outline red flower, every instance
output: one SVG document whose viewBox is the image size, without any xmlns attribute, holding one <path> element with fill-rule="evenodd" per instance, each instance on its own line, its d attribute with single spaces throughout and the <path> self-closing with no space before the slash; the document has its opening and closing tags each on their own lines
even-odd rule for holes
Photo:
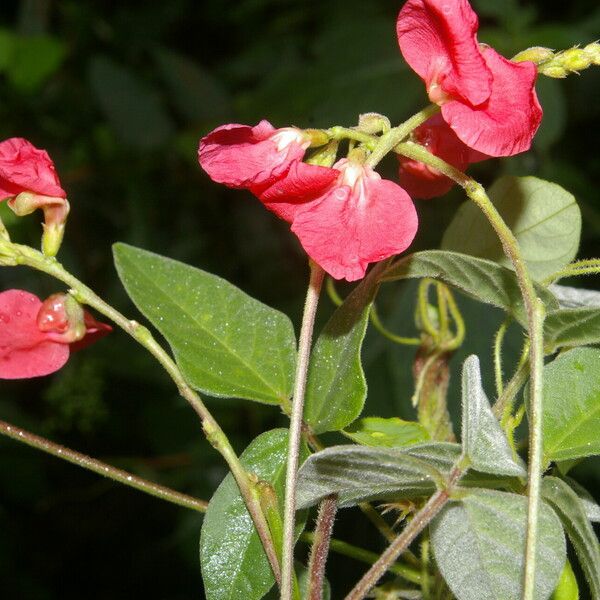
<svg viewBox="0 0 600 600">
<path fill-rule="evenodd" d="M 61 186 L 52 161 L 46 151 L 35 148 L 30 142 L 22 138 L 11 138 L 0 143 L 0 200 L 10 197 L 14 197 L 23 192 L 29 192 L 40 195 L 66 199 L 66 194 Z"/>
<path fill-rule="evenodd" d="M 71 350 L 75 350 L 77 345 L 82 346 L 107 334 L 112 329 L 109 325 L 97 322 L 88 312 L 82 311 L 81 323 L 76 323 L 70 318 L 65 294 L 55 294 L 43 302 L 36 296 L 23 290 L 11 289 L 0 293 L 0 379 L 18 379 L 42 376 L 57 371 L 67 362 Z"/>
<path fill-rule="evenodd" d="M 398 185 L 382 178 L 370 168 L 343 158 L 335 164 L 332 170 L 337 173 L 336 181 L 317 197 L 298 206 L 295 211 L 291 227 L 309 256 L 334 278 L 352 281 L 362 278 L 369 263 L 380 261 L 405 250 L 411 243 L 416 233 L 418 222 L 416 211 L 409 195 Z"/>
<path fill-rule="evenodd" d="M 428 151 L 460 170 L 464 171 L 469 164 L 490 158 L 488 156 L 470 148 L 461 141 L 443 119 L 438 113 L 412 132 L 412 139 L 425 147 Z M 409 158 L 399 155 L 400 164 L 399 179 L 400 184 L 412 198 L 427 199 L 443 195 L 455 184 L 452 180 L 434 168 Z"/>
<path fill-rule="evenodd" d="M 440 105 L 443 117 L 461 141 L 471 148 L 491 156 L 510 156 L 529 149 L 533 137 L 541 121 L 542 113 L 534 88 L 538 68 L 531 62 L 514 63 L 501 56 L 492 48 L 477 44 L 478 18 L 466 0 L 408 0 L 400 12 L 397 22 L 398 40 L 403 57 L 424 81 L 431 101 Z"/>
</svg>

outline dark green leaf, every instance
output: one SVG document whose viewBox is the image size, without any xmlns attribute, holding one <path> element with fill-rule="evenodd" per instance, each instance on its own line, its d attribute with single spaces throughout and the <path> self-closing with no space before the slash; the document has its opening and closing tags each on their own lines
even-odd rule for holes
<svg viewBox="0 0 600 600">
<path fill-rule="evenodd" d="M 578 348 L 562 354 L 544 368 L 543 425 L 544 462 L 564 460 L 600 454 L 600 350 L 592 348 Z"/>
<path fill-rule="evenodd" d="M 542 484 L 542 495 L 545 500 L 552 505 L 562 522 L 566 532 L 576 552 L 590 589 L 593 600 L 600 600 L 600 548 L 598 540 L 588 519 L 583 504 L 575 491 L 571 489 L 567 483 L 555 477 L 544 477 Z"/>
<path fill-rule="evenodd" d="M 225 397 L 239 397 L 271 404 L 285 403 L 290 396 L 293 380 L 296 349 L 292 324 L 285 315 L 257 301 L 223 279 L 190 266 L 146 251 L 117 243 L 114 247 L 115 263 L 123 285 L 138 308 L 157 328 L 170 344 L 178 364 L 190 385 L 210 395 Z"/>
<path fill-rule="evenodd" d="M 173 132 L 173 124 L 156 91 L 138 77 L 135 73 L 105 57 L 96 57 L 90 62 L 89 75 L 90 85 L 99 105 L 114 131 L 125 142 L 139 149 L 150 149 L 165 143 Z"/>
<path fill-rule="evenodd" d="M 527 497 L 515 494 L 482 489 L 472 489 L 465 492 L 461 499 L 446 506 L 433 522 L 431 528 L 431 539 L 436 561 L 447 583 L 458 600 L 520 600 L 522 595 L 522 583 L 527 514 Z M 542 501 L 539 515 L 535 589 L 534 600 L 546 600 L 554 590 L 564 565 L 566 556 L 566 545 L 560 521 L 550 507 Z"/>
<path fill-rule="evenodd" d="M 233 476 L 229 473 L 220 485 L 211 500 L 203 522 L 200 540 L 200 559 L 207 600 L 258 600 L 264 596 L 274 583 L 272 572 L 256 531 Z M 284 493 L 285 467 L 287 459 L 288 431 L 283 429 L 277 429 L 261 434 L 251 443 L 241 456 L 241 461 L 246 470 L 274 486 L 281 504 Z M 308 453 L 303 447 L 303 458 Z"/>
<path fill-rule="evenodd" d="M 564 477 L 564 479 L 574 492 L 578 495 L 588 519 L 592 522 L 600 523 L 600 507 L 592 496 L 581 484 L 569 477 Z"/>
<path fill-rule="evenodd" d="M 394 447 L 401 447 L 426 442 L 430 439 L 428 432 L 420 423 L 407 421 L 394 417 L 390 418 L 368 417 L 356 421 L 342 433 L 359 444 L 367 446 Z"/>
<path fill-rule="evenodd" d="M 353 291 L 337 309 L 323 329 L 311 353 L 306 390 L 304 420 L 318 433 L 343 429 L 360 415 L 365 401 L 367 390 L 366 382 L 361 362 L 361 349 L 368 322 L 370 307 L 378 287 L 378 278 L 385 265 L 380 262 Z"/>
<path fill-rule="evenodd" d="M 462 373 L 462 443 L 464 455 L 469 459 L 471 467 L 479 471 L 500 475 L 517 476 L 526 476 L 526 471 L 523 467 L 515 458 L 503 430 L 493 414 L 482 386 L 479 360 L 474 354 L 465 360 Z"/>
<path fill-rule="evenodd" d="M 407 278 L 419 278 L 428 277 L 440 280 L 461 290 L 470 296 L 482 302 L 496 306 L 510 313 L 522 324 L 526 324 L 526 316 L 517 280 L 514 272 L 491 261 L 453 252 L 439 251 L 434 250 L 415 253 L 398 260 L 383 274 L 382 281 L 391 281 Z M 551 293 L 541 287 L 537 287 L 537 293 L 549 310 L 558 309 L 558 303 Z"/>
<path fill-rule="evenodd" d="M 545 319 L 544 328 L 544 340 L 546 348 L 546 353 L 552 353 L 557 349 L 564 346 L 576 346 L 592 344 L 600 342 L 600 308 L 568 308 L 550 312 Z"/>
<path fill-rule="evenodd" d="M 556 184 L 533 177 L 503 176 L 489 188 L 489 197 L 517 239 L 529 271 L 534 279 L 541 280 L 567 265 L 575 257 L 579 244 L 581 225 L 581 214 L 573 195 Z M 505 255 L 497 235 L 480 209 L 472 201 L 467 201 L 460 207 L 445 233 L 442 242 L 442 248 L 492 260 L 511 269 L 511 263 Z"/>
</svg>

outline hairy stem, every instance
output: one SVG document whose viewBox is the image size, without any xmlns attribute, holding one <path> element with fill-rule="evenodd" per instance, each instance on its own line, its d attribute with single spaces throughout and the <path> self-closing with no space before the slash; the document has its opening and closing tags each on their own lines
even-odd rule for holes
<svg viewBox="0 0 600 600">
<path fill-rule="evenodd" d="M 314 538 L 310 554 L 308 566 L 309 580 L 307 592 L 306 596 L 307 600 L 322 600 L 325 567 L 328 554 L 335 516 L 337 509 L 337 498 L 334 494 L 324 499 L 320 504 L 314 534 Z"/>
<path fill-rule="evenodd" d="M 408 142 L 395 147 L 397 151 L 408 157 L 434 167 L 463 187 L 468 196 L 482 211 L 500 239 L 505 255 L 510 259 L 516 274 L 527 314 L 527 321 L 530 346 L 530 405 L 529 438 L 528 499 L 528 510 L 525 561 L 523 584 L 523 600 L 533 600 L 541 477 L 542 433 L 541 429 L 543 350 L 543 324 L 545 316 L 545 307 L 537 296 L 534 286 L 526 267 L 516 238 L 504 221 L 480 184 L 415 143 Z"/>
<path fill-rule="evenodd" d="M 92 307 L 119 326 L 152 354 L 167 372 L 177 387 L 181 396 L 190 404 L 200 418 L 206 437 L 213 446 L 224 458 L 237 483 L 247 508 L 252 518 L 276 579 L 280 582 L 280 571 L 279 564 L 267 522 L 261 509 L 257 493 L 251 480 L 240 462 L 227 437 L 205 405 L 198 394 L 188 385 L 176 364 L 166 351 L 158 344 L 148 329 L 137 322 L 127 318 L 95 294 L 92 290 L 63 268 L 56 259 L 47 257 L 30 247 L 12 244 L 10 248 L 17 264 L 29 266 L 45 273 L 61 281 L 71 288 L 71 292 L 78 301 Z"/>
<path fill-rule="evenodd" d="M 103 476 L 161 499 L 202 513 L 206 512 L 208 506 L 207 502 L 176 491 L 169 488 L 144 479 L 73 450 L 53 442 L 47 439 L 10 424 L 4 421 L 0 421 L 0 434 L 62 459 Z"/>
<path fill-rule="evenodd" d="M 302 419 L 304 404 L 304 397 L 315 317 L 320 293 L 325 273 L 322 268 L 310 261 L 311 274 L 304 309 L 299 341 L 298 356 L 295 378 L 288 448 L 284 508 L 283 543 L 282 557 L 281 600 L 290 600 L 292 593 L 293 563 L 294 532 L 296 503 L 296 490 L 299 450 L 302 432 Z"/>
<path fill-rule="evenodd" d="M 346 597 L 345 600 L 362 600 L 397 559 L 440 511 L 450 498 L 450 494 L 464 472 L 460 467 L 455 467 L 451 472 L 445 488 L 437 491 L 407 525 L 402 532 L 377 560 Z"/>
<path fill-rule="evenodd" d="M 332 538 L 330 541 L 330 550 L 336 553 L 356 560 L 368 564 L 373 564 L 379 559 L 379 555 L 374 552 L 361 548 L 340 540 Z M 400 563 L 392 563 L 387 570 L 391 573 L 419 586 L 422 578 L 420 570 Z M 315 535 L 311 532 L 304 532 L 299 540 L 310 544 L 314 543 Z"/>
</svg>

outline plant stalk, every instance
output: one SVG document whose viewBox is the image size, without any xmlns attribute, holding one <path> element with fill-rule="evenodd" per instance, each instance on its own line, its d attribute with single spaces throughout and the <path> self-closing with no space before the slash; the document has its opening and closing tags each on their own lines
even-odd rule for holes
<svg viewBox="0 0 600 600">
<path fill-rule="evenodd" d="M 308 600 L 322 600 L 325 569 L 337 506 L 337 498 L 334 494 L 324 499 L 320 505 L 314 533 L 314 540 L 311 549 L 308 566 L 309 580 L 307 592 L 306 596 Z"/>
<path fill-rule="evenodd" d="M 288 455 L 286 475 L 284 510 L 283 541 L 281 583 L 281 600 L 291 600 L 292 594 L 293 564 L 294 532 L 296 504 L 296 488 L 299 457 L 299 449 L 302 432 L 302 419 L 304 404 L 304 398 L 314 324 L 319 297 L 325 273 L 321 267 L 310 261 L 310 278 L 304 308 L 298 348 L 298 358 L 295 377 L 288 447 Z"/>
<path fill-rule="evenodd" d="M 176 491 L 164 486 L 149 481 L 88 456 L 53 442 L 47 439 L 10 424 L 4 421 L 0 421 L 0 433 L 12 439 L 62 459 L 103 476 L 171 503 L 203 513 L 207 511 L 208 503 L 204 501 Z"/>
<path fill-rule="evenodd" d="M 90 306 L 111 320 L 149 351 L 165 369 L 177 387 L 180 394 L 192 407 L 200 418 L 205 435 L 214 448 L 223 456 L 236 482 L 259 535 L 275 577 L 279 584 L 281 576 L 279 564 L 267 522 L 261 509 L 257 491 L 231 445 L 226 435 L 196 392 L 188 385 L 175 362 L 154 338 L 149 330 L 136 321 L 128 319 L 98 296 L 88 287 L 67 271 L 62 266 L 55 258 L 48 257 L 27 246 L 11 244 L 10 250 L 17 264 L 28 266 L 43 272 L 61 281 L 71 288 L 71 293 L 79 302 Z"/>
</svg>

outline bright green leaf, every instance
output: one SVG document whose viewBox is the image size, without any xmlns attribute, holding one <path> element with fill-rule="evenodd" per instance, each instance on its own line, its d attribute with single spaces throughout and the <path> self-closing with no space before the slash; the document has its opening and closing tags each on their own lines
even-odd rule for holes
<svg viewBox="0 0 600 600">
<path fill-rule="evenodd" d="M 526 470 L 516 461 L 506 437 L 499 423 L 493 414 L 488 400 L 482 387 L 479 361 L 477 357 L 473 355 L 465 360 L 462 373 L 462 443 L 464 455 L 470 460 L 470 467 L 479 471 L 500 475 L 519 476 L 526 476 Z"/>
<path fill-rule="evenodd" d="M 361 363 L 361 349 L 368 322 L 370 307 L 378 287 L 378 277 L 385 265 L 380 262 L 352 292 L 334 313 L 319 336 L 311 354 L 306 388 L 304 418 L 316 433 L 339 430 L 345 427 L 360 415 L 366 398 L 367 388 L 363 369 Z"/>
<path fill-rule="evenodd" d="M 215 78 L 198 64 L 189 58 L 166 49 L 160 49 L 155 52 L 159 73 L 169 89 L 173 103 L 183 117 L 191 121 L 199 121 L 222 118 L 228 115 L 231 110 L 230 100 L 226 92 Z"/>
<path fill-rule="evenodd" d="M 594 531 L 587 517 L 584 506 L 576 492 L 570 488 L 567 483 L 555 477 L 544 477 L 542 484 L 542 496 L 554 509 L 561 520 L 568 536 L 575 550 L 589 586 L 593 600 L 600 600 L 600 547 Z"/>
<path fill-rule="evenodd" d="M 258 536 L 233 476 L 229 473 L 220 485 L 211 499 L 203 522 L 200 540 L 200 561 L 207 600 L 260 600 L 274 584 L 274 577 Z M 262 433 L 248 446 L 240 458 L 245 469 L 273 485 L 282 506 L 287 455 L 288 432 L 282 428 Z M 302 458 L 306 457 L 307 451 L 305 446 L 302 450 Z M 301 528 L 304 522 L 300 519 Z"/>
<path fill-rule="evenodd" d="M 408 446 L 429 441 L 430 437 L 427 431 L 420 423 L 407 421 L 394 417 L 390 418 L 368 417 L 356 421 L 348 427 L 342 433 L 359 444 L 367 446 L 396 447 Z"/>
<path fill-rule="evenodd" d="M 546 353 L 550 354 L 560 347 L 569 346 L 578 346 L 600 343 L 600 308 L 576 308 L 570 309 L 566 308 L 550 312 L 547 316 L 544 323 L 544 340 L 546 348 Z"/>
<path fill-rule="evenodd" d="M 393 264 L 382 276 L 382 281 L 392 281 L 400 279 L 429 277 L 440 280 L 459 289 L 477 300 L 503 309 L 513 315 L 521 324 L 525 324 L 527 320 L 518 283 L 514 272 L 491 261 L 454 252 L 432 250 L 420 252 L 404 257 Z M 537 293 L 549 310 L 558 309 L 558 303 L 552 294 L 538 285 Z"/>
<path fill-rule="evenodd" d="M 446 506 L 433 522 L 431 528 L 431 539 L 436 561 L 445 580 L 458 600 L 520 600 L 522 596 L 522 584 L 527 515 L 527 497 L 493 490 L 473 489 L 465 492 L 461 499 Z M 542 501 L 539 515 L 535 589 L 534 600 L 546 600 L 554 590 L 562 571 L 566 556 L 566 546 L 561 524 L 553 510 Z"/>
<path fill-rule="evenodd" d="M 503 176 L 489 188 L 489 197 L 517 239 L 529 271 L 534 279 L 541 280 L 567 265 L 575 256 L 578 250 L 581 227 L 581 214 L 574 196 L 556 184 L 533 177 Z M 442 248 L 492 260 L 511 269 L 511 263 L 505 255 L 498 237 L 482 212 L 473 202 L 467 201 L 460 207 L 445 233 L 442 242 Z"/>
<path fill-rule="evenodd" d="M 67 47 L 65 43 L 57 38 L 46 35 L 37 35 L 33 36 L 17 36 L 13 38 L 12 50 L 6 69 L 6 73 L 9 81 L 15 89 L 27 93 L 34 93 L 59 69 L 67 54 Z"/>
<path fill-rule="evenodd" d="M 156 91 L 133 72 L 108 58 L 100 56 L 92 59 L 89 69 L 89 79 L 92 90 L 100 107 L 115 133 L 125 142 L 134 147 L 144 149 L 150 149 L 165 143 L 173 132 L 174 126 Z"/>
<path fill-rule="evenodd" d="M 271 404 L 286 403 L 290 395 L 293 381 L 296 349 L 295 338 L 291 322 L 285 315 L 257 301 L 223 279 L 183 263 L 123 244 L 114 244 L 115 263 L 123 285 L 138 308 L 166 338 L 187 381 L 197 389 L 214 396 L 243 398 Z"/>
<path fill-rule="evenodd" d="M 600 350 L 593 348 L 578 348 L 562 354 L 544 368 L 543 425 L 544 462 L 564 460 L 600 454 Z"/>
</svg>

